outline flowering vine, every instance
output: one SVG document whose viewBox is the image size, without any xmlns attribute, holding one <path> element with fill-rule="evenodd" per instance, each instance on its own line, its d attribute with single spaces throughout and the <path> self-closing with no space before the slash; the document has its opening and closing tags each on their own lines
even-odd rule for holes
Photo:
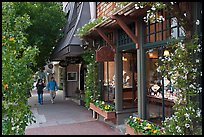
<svg viewBox="0 0 204 137">
<path fill-rule="evenodd" d="M 163 126 L 166 127 L 165 134 L 182 135 L 198 135 L 202 134 L 202 121 L 200 101 L 199 96 L 202 96 L 202 85 L 200 80 L 202 76 L 201 67 L 201 59 L 202 47 L 199 41 L 199 37 L 195 35 L 190 41 L 186 42 L 178 40 L 172 44 L 172 53 L 167 57 L 162 60 L 164 65 L 161 68 L 165 75 L 167 75 L 172 81 L 172 83 L 177 91 L 177 99 L 173 107 L 174 113 L 171 118 L 166 118 L 163 122 Z"/>
</svg>

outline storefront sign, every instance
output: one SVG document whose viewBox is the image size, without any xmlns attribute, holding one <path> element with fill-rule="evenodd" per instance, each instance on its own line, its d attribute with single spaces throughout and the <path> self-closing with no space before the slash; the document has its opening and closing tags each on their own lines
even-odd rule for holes
<svg viewBox="0 0 204 137">
<path fill-rule="evenodd" d="M 112 48 L 108 46 L 104 46 L 100 47 L 100 48 L 96 50 L 96 61 L 100 62 L 105 61 L 114 61 L 114 52 Z"/>
</svg>

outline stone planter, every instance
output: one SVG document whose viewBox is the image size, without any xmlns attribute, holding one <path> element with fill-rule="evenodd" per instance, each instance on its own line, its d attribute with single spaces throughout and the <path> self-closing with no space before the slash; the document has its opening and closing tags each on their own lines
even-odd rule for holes
<svg viewBox="0 0 204 137">
<path fill-rule="evenodd" d="M 116 118 L 116 113 L 114 112 L 105 111 L 96 106 L 92 103 L 90 103 L 90 109 L 91 109 L 98 114 L 104 117 L 104 120 L 112 120 Z"/>
<path fill-rule="evenodd" d="M 134 129 L 127 124 L 125 124 L 126 134 L 133 135 L 143 135 L 143 134 L 139 132 L 135 132 Z"/>
</svg>

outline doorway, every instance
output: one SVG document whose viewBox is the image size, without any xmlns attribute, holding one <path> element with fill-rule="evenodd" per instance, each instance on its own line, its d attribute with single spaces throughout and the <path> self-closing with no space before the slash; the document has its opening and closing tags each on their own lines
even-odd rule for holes
<svg viewBox="0 0 204 137">
<path fill-rule="evenodd" d="M 131 108 L 136 108 L 137 106 L 137 55 L 136 50 L 130 50 L 126 51 L 123 51 L 122 53 L 123 77 L 123 91 L 122 95 L 123 101 L 123 107 L 124 109 Z"/>
</svg>

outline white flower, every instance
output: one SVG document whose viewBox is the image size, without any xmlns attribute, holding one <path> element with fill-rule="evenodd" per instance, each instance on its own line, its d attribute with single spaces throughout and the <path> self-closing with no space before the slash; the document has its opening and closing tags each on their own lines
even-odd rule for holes
<svg viewBox="0 0 204 137">
<path fill-rule="evenodd" d="M 203 50 L 199 49 L 196 51 L 200 52 Z"/>
<path fill-rule="evenodd" d="M 198 48 L 201 48 L 201 44 L 198 44 Z"/>
<path fill-rule="evenodd" d="M 145 6 L 141 5 L 140 8 L 143 8 Z"/>
<path fill-rule="evenodd" d="M 150 8 L 154 11 L 157 9 L 154 7 Z"/>
<path fill-rule="evenodd" d="M 185 127 L 188 128 L 191 126 L 189 124 L 185 124 Z"/>
<path fill-rule="evenodd" d="M 136 3 L 135 5 L 135 9 L 139 9 L 139 7 Z"/>
<path fill-rule="evenodd" d="M 200 117 L 201 115 L 201 110 L 199 108 L 197 111 L 197 116 Z"/>
<path fill-rule="evenodd" d="M 189 114 L 185 113 L 184 116 L 185 114 L 186 118 L 190 119 L 189 118 Z"/>
<path fill-rule="evenodd" d="M 181 128 L 178 126 L 176 126 L 177 132 L 181 132 Z"/>
<path fill-rule="evenodd" d="M 173 2 L 169 2 L 173 5 L 175 4 Z"/>
<path fill-rule="evenodd" d="M 199 25 L 200 23 L 200 21 L 198 19 L 196 22 L 196 25 Z"/>
<path fill-rule="evenodd" d="M 185 18 L 187 14 L 185 12 L 184 14 Z"/>
<path fill-rule="evenodd" d="M 158 3 L 157 2 L 156 6 L 160 6 L 162 4 Z"/>
</svg>

